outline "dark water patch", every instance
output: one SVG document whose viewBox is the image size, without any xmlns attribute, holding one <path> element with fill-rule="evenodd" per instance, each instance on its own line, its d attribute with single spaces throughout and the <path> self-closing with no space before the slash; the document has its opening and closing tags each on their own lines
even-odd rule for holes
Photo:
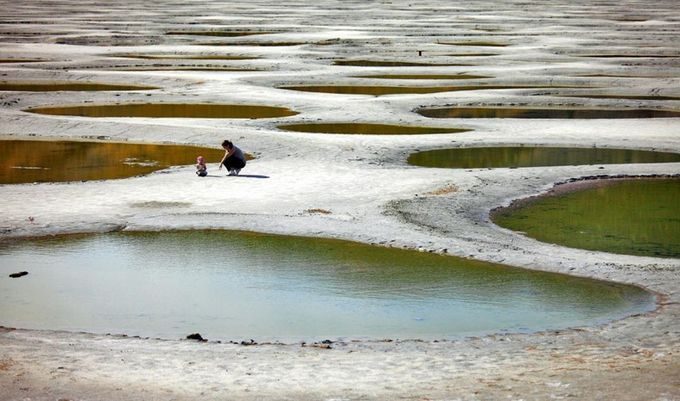
<svg viewBox="0 0 680 401">
<path fill-rule="evenodd" d="M 573 108 L 526 108 L 504 107 L 448 107 L 444 108 L 422 108 L 415 110 L 418 114 L 432 118 L 521 118 L 544 119 L 611 119 L 634 118 L 661 118 L 680 117 L 680 112 L 668 110 L 646 109 L 615 109 Z"/>
<path fill-rule="evenodd" d="M 451 63 L 435 63 L 415 62 L 393 61 L 367 60 L 336 60 L 332 63 L 335 65 L 349 66 L 372 67 L 400 67 L 423 66 L 469 66 L 469 64 Z"/>
<path fill-rule="evenodd" d="M 163 60 L 226 60 L 230 61 L 239 60 L 249 60 L 258 59 L 261 57 L 255 56 L 227 55 L 198 55 L 176 54 L 117 54 L 110 57 L 116 57 L 138 59 L 150 59 L 154 60 L 158 59 Z"/>
<path fill-rule="evenodd" d="M 502 227 L 521 232 L 540 241 L 576 248 L 622 254 L 672 258 L 680 258 L 680 179 L 633 179 L 629 180 L 599 180 L 570 192 L 556 191 L 547 195 L 516 203 L 511 207 L 498 210 L 492 216 L 494 222 Z"/>
<path fill-rule="evenodd" d="M 45 107 L 28 109 L 24 111 L 42 114 L 93 117 L 140 117 L 163 118 L 223 118 L 242 119 L 271 118 L 292 116 L 298 113 L 286 108 L 280 107 L 249 105 L 206 104 L 140 103 L 138 104 L 120 104 L 54 107 Z"/>
<path fill-rule="evenodd" d="M 216 30 L 214 31 L 208 30 L 206 31 L 170 31 L 166 32 L 166 35 L 180 35 L 203 36 L 226 37 L 237 37 L 268 34 L 280 33 L 281 32 L 267 31 L 236 31 Z"/>
<path fill-rule="evenodd" d="M 680 100 L 680 96 L 672 96 L 650 95 L 601 95 L 579 94 L 575 94 L 571 95 L 558 95 L 561 97 L 587 98 L 596 99 L 611 99 L 634 100 L 655 100 L 659 101 L 666 100 Z"/>
<path fill-rule="evenodd" d="M 25 140 L 0 140 L 0 184 L 14 184 L 38 182 L 59 182 L 97 180 L 126 178 L 146 174 L 172 166 L 194 164 L 197 156 L 203 155 L 207 162 L 217 165 L 225 153 L 222 149 L 177 145 L 161 145 L 106 142 Z"/>
<path fill-rule="evenodd" d="M 503 146 L 505 147 L 482 147 L 441 149 L 418 152 L 411 154 L 408 158 L 408 164 L 425 167 L 452 168 L 507 168 L 551 166 L 647 163 L 659 163 L 680 162 L 680 154 L 676 153 L 623 149 L 596 148 L 552 147 Z"/>
<path fill-rule="evenodd" d="M 359 78 L 386 79 L 402 79 L 406 80 L 410 79 L 415 80 L 454 80 L 477 79 L 494 78 L 489 76 L 466 74 L 375 74 L 373 75 L 357 75 L 352 77 Z"/>
<path fill-rule="evenodd" d="M 412 86 L 354 85 L 287 85 L 277 87 L 283 89 L 310 92 L 341 94 L 370 95 L 377 96 L 399 94 L 422 94 L 461 91 L 490 90 L 519 89 L 536 89 L 545 88 L 545 86 L 536 85 L 530 86 L 483 85 L 455 86 Z M 546 86 L 549 88 L 559 88 L 556 86 Z"/>
<path fill-rule="evenodd" d="M 471 131 L 468 129 L 431 127 L 411 126 L 365 123 L 328 123 L 324 124 L 316 123 L 308 124 L 293 124 L 279 125 L 278 128 L 283 130 L 299 132 L 316 133 L 346 134 L 369 135 L 417 135 L 447 133 L 457 133 Z"/>
<path fill-rule="evenodd" d="M 651 54 L 590 54 L 576 54 L 572 56 L 578 57 L 593 58 L 680 58 L 680 55 Z"/>
<path fill-rule="evenodd" d="M 264 70 L 252 68 L 245 68 L 221 66 L 186 66 L 164 65 L 152 65 L 154 66 L 132 67 L 118 67 L 114 70 L 125 71 L 212 71 L 235 72 L 251 72 L 264 71 Z"/>
<path fill-rule="evenodd" d="M 308 42 L 209 42 L 205 43 L 199 43 L 196 45 L 209 46 L 248 46 L 271 47 L 277 47 L 298 46 L 308 44 Z"/>
<path fill-rule="evenodd" d="M 437 44 L 457 46 L 463 46 L 486 47 L 506 47 L 510 45 L 506 43 L 493 42 L 485 41 L 456 41 L 452 42 L 442 41 L 438 41 Z"/>
<path fill-rule="evenodd" d="M 444 338 L 500 332 L 525 332 L 595 324 L 654 309 L 654 297 L 639 288 L 470 260 L 334 240 L 219 231 L 174 232 L 65 236 L 0 243 L 0 278 L 17 271 L 31 271 L 24 280 L 0 279 L 0 324 L 15 327 L 181 338 L 197 331 L 209 339 L 270 338 L 300 340 L 320 338 L 382 339 L 387 338 Z"/>
<path fill-rule="evenodd" d="M 0 63 L 23 63 L 42 62 L 46 60 L 26 59 L 0 59 Z"/>
<path fill-rule="evenodd" d="M 81 82 L 0 82 L 0 91 L 24 91 L 39 92 L 62 91 L 126 91 L 149 90 L 159 89 L 158 87 L 144 86 L 95 83 Z"/>
<path fill-rule="evenodd" d="M 596 74 L 580 74 L 576 76 L 581 77 L 593 77 L 595 78 L 600 77 L 623 78 L 636 78 L 640 79 L 653 78 L 674 78 L 675 76 L 671 74 L 646 74 L 644 75 L 639 72 L 634 72 L 636 73 L 631 72 L 630 74 L 608 74 L 604 73 Z"/>
<path fill-rule="evenodd" d="M 498 53 L 456 53 L 454 54 L 448 54 L 445 56 L 454 57 L 485 57 L 501 55 Z"/>
</svg>

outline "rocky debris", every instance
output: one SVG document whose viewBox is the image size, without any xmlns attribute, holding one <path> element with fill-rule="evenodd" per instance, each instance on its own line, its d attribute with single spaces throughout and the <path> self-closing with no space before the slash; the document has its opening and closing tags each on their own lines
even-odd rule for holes
<svg viewBox="0 0 680 401">
<path fill-rule="evenodd" d="M 257 345 L 257 341 L 256 343 L 253 339 L 248 340 L 250 341 L 245 341 L 245 340 L 240 342 L 240 345 L 247 346 Z"/>
<path fill-rule="evenodd" d="M 331 344 L 334 342 L 330 340 L 324 340 L 320 342 L 315 342 L 311 344 L 307 344 L 306 342 L 302 342 L 301 345 L 303 347 L 311 347 L 323 349 L 332 349 Z"/>
<path fill-rule="evenodd" d="M 188 336 L 187 334 L 186 339 L 199 341 L 200 342 L 207 342 L 208 340 L 203 338 L 199 333 L 194 333 L 189 335 Z"/>
<path fill-rule="evenodd" d="M 10 279 L 11 278 L 17 278 L 25 276 L 29 274 L 27 271 L 22 271 L 20 272 L 9 274 Z"/>
</svg>

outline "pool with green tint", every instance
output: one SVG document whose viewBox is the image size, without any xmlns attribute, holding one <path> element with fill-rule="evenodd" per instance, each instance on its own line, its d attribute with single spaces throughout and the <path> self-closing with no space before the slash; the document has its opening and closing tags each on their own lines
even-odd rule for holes
<svg viewBox="0 0 680 401">
<path fill-rule="evenodd" d="M 265 339 L 302 340 L 321 339 L 446 338 L 500 332 L 526 332 L 596 324 L 654 309 L 655 298 L 641 288 L 438 255 L 366 245 L 344 241 L 226 231 L 184 231 L 66 236 L 0 242 L 0 325 L 36 329 L 50 329 L 178 338 L 197 332 L 210 339 Z M 8 277 L 9 273 L 28 271 L 29 275 L 16 280 Z"/>
<path fill-rule="evenodd" d="M 55 107 L 41 107 L 28 109 L 24 111 L 42 114 L 93 117 L 138 117 L 161 118 L 221 118 L 244 119 L 271 118 L 292 116 L 298 113 L 287 108 L 267 106 L 251 105 L 190 103 L 184 104 L 162 103 L 135 103 L 133 104 L 115 104 Z"/>
<path fill-rule="evenodd" d="M 566 193 L 560 192 L 519 203 L 514 206 L 496 211 L 492 216 L 493 221 L 500 226 L 523 233 L 540 241 L 576 248 L 622 254 L 672 258 L 680 258 L 680 179 L 634 179 L 630 180 L 601 180 L 585 188 Z"/>
<path fill-rule="evenodd" d="M 457 133 L 471 131 L 468 129 L 412 126 L 406 126 L 383 124 L 361 123 L 329 123 L 325 124 L 319 123 L 313 123 L 311 124 L 293 124 L 279 125 L 278 128 L 283 130 L 299 132 L 316 133 L 346 134 L 367 135 L 419 135 L 428 134 Z"/>
<path fill-rule="evenodd" d="M 208 163 L 219 163 L 224 154 L 224 150 L 192 146 L 141 144 L 109 142 L 24 140 L 0 140 L 0 184 L 13 184 L 39 182 L 58 182 L 126 178 L 150 173 L 170 166 L 195 164 L 197 155 L 202 155 Z"/>
<path fill-rule="evenodd" d="M 503 107 L 427 107 L 415 110 L 418 114 L 432 118 L 524 118 L 547 119 L 610 119 L 633 118 L 657 118 L 680 117 L 680 111 L 653 109 L 626 109 L 568 108 L 525 108 Z"/>
<path fill-rule="evenodd" d="M 680 153 L 650 151 L 626 149 L 595 148 L 553 147 L 517 147 L 507 146 L 505 147 L 480 147 L 439 149 L 412 153 L 407 160 L 408 164 L 424 167 L 453 168 L 507 168 L 551 166 L 646 163 L 657 163 L 680 162 Z"/>
</svg>

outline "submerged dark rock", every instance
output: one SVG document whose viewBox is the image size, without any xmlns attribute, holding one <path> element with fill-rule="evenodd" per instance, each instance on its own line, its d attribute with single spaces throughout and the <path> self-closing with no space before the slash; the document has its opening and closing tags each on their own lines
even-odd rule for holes
<svg viewBox="0 0 680 401">
<path fill-rule="evenodd" d="M 208 339 L 204 339 L 199 333 L 194 333 L 189 335 L 188 336 L 187 334 L 186 339 L 192 340 L 196 340 L 202 342 L 206 342 L 207 340 Z"/>
<path fill-rule="evenodd" d="M 9 277 L 12 278 L 17 278 L 28 275 L 29 273 L 27 271 L 23 271 L 21 272 L 20 272 L 9 274 Z"/>
</svg>

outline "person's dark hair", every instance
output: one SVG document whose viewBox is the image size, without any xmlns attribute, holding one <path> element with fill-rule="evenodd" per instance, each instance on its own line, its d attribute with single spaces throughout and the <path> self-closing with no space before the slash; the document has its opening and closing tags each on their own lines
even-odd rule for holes
<svg viewBox="0 0 680 401">
<path fill-rule="evenodd" d="M 233 148 L 233 144 L 232 142 L 228 140 L 224 140 L 222 143 L 222 147 L 225 147 L 230 149 Z"/>
</svg>

